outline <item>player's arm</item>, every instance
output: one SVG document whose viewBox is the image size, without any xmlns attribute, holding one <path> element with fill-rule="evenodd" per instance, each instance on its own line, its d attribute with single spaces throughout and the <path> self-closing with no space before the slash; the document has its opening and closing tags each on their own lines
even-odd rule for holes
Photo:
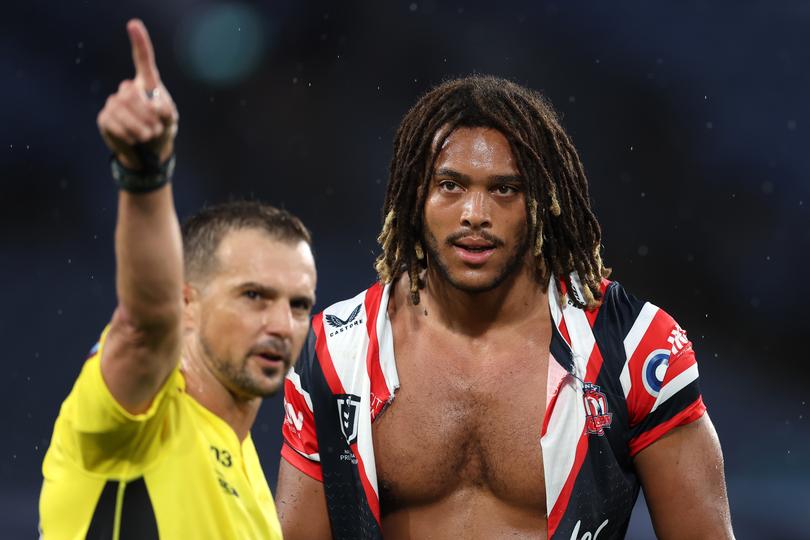
<svg viewBox="0 0 810 540">
<path fill-rule="evenodd" d="M 139 413 L 146 410 L 159 389 L 175 366 L 180 356 L 183 273 L 182 244 L 170 184 L 146 193 L 132 193 L 120 189 L 115 237 L 117 306 L 104 347 L 101 362 L 102 375 L 113 396 L 129 413 Z M 160 80 L 149 35 L 140 20 L 130 20 L 127 26 L 135 69 L 135 78 L 122 82 L 117 92 L 109 97 L 97 120 L 102 137 L 118 161 L 129 170 L 143 172 L 145 164 L 140 161 L 138 147 L 149 149 L 163 165 L 172 155 L 178 117 L 174 103 Z"/>
<path fill-rule="evenodd" d="M 321 482 L 305 474 L 281 457 L 276 492 L 276 506 L 281 524 L 284 538 L 290 540 L 331 539 L 331 531 L 323 485 Z"/>
<path fill-rule="evenodd" d="M 657 537 L 663 540 L 678 539 L 707 539 L 718 540 L 734 538 L 732 529 L 723 468 L 723 459 L 720 444 L 714 428 L 707 414 L 703 414 L 698 420 L 674 429 L 638 453 L 635 458 L 635 466 L 640 478 Z"/>
</svg>

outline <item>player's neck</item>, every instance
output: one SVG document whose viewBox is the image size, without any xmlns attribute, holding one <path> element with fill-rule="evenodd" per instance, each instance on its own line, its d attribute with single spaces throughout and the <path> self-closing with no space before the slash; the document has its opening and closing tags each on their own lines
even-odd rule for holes
<svg viewBox="0 0 810 540">
<path fill-rule="evenodd" d="M 186 336 L 181 368 L 186 381 L 186 392 L 207 409 L 230 425 L 241 443 L 246 438 L 254 422 L 261 403 L 261 398 L 243 399 L 236 395 L 221 382 L 210 368 L 210 364 L 204 361 L 204 352 L 195 339 L 190 339 Z"/>
<path fill-rule="evenodd" d="M 422 303 L 416 308 L 422 308 L 430 315 L 434 315 L 438 322 L 454 332 L 472 335 L 479 335 L 491 330 L 509 326 L 532 319 L 536 316 L 546 317 L 548 313 L 547 296 L 539 282 L 535 279 L 531 268 L 525 266 L 492 290 L 474 293 L 462 290 L 452 285 L 437 272 L 426 271 L 426 287 L 421 292 Z"/>
</svg>

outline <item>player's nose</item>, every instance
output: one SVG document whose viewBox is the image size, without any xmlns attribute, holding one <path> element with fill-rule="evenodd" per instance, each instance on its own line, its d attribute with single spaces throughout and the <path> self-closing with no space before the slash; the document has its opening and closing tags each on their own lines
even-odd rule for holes
<svg viewBox="0 0 810 540">
<path fill-rule="evenodd" d="M 480 228 L 485 228 L 491 226 L 491 220 L 489 204 L 489 200 L 486 193 L 478 190 L 470 190 L 465 196 L 460 221 L 462 226 L 475 229 Z"/>
</svg>

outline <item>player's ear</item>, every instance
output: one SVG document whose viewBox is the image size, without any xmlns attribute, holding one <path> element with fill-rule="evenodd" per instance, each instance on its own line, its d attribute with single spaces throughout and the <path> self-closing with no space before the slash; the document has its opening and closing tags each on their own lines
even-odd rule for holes
<svg viewBox="0 0 810 540">
<path fill-rule="evenodd" d="M 183 286 L 183 300 L 184 304 L 183 311 L 183 326 L 184 330 L 193 329 L 197 327 L 199 321 L 200 303 L 200 291 L 195 286 L 188 282 L 185 282 Z"/>
</svg>

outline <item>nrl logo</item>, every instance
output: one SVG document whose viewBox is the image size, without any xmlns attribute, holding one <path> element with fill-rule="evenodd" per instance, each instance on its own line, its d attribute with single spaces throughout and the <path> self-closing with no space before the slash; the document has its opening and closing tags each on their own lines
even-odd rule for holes
<svg viewBox="0 0 810 540">
<path fill-rule="evenodd" d="M 357 440 L 358 424 L 357 411 L 360 400 L 359 396 L 351 394 L 336 395 L 341 432 L 349 445 L 353 444 Z"/>
<path fill-rule="evenodd" d="M 358 304 L 350 314 L 346 320 L 344 320 L 335 315 L 329 314 L 324 314 L 324 320 L 332 327 L 337 329 L 329 334 L 330 337 L 363 323 L 363 319 L 358 319 L 358 316 L 362 307 L 362 304 Z"/>
</svg>

